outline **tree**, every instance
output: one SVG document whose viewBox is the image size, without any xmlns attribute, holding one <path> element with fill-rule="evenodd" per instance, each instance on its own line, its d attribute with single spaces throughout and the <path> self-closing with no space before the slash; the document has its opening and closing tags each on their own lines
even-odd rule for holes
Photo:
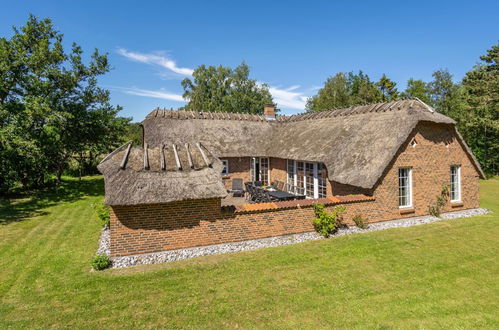
<svg viewBox="0 0 499 330">
<path fill-rule="evenodd" d="M 334 76 L 328 78 L 325 83 L 323 88 L 319 90 L 318 94 L 308 99 L 306 107 L 307 111 L 319 111 L 345 107 L 360 104 L 373 103 L 381 100 L 381 94 L 375 84 L 370 80 L 369 76 L 361 71 L 357 74 L 351 73 L 338 73 Z"/>
<path fill-rule="evenodd" d="M 54 29 L 50 19 L 39 20 L 31 14 L 26 24 L 19 29 L 14 28 L 14 34 L 10 39 L 0 38 L 0 190 L 4 193 L 19 182 L 26 187 L 42 185 L 47 175 L 55 174 L 58 182 L 72 157 L 87 152 L 101 153 L 113 148 L 119 143 L 129 119 L 117 117 L 120 108 L 109 105 L 109 92 L 99 87 L 97 83 L 97 77 L 109 71 L 107 56 L 94 51 L 88 64 L 84 64 L 82 58 L 83 51 L 77 44 L 73 44 L 70 53 L 65 53 L 62 45 L 63 35 Z"/>
<path fill-rule="evenodd" d="M 463 118 L 460 124 L 464 136 L 486 172 L 497 175 L 499 172 L 498 163 L 499 165 L 499 44 L 491 47 L 487 52 L 487 54 L 480 57 L 481 61 L 470 71 L 465 76 L 462 83 L 464 91 L 464 96 L 465 104 L 463 114 Z"/>
<path fill-rule="evenodd" d="M 323 87 L 318 92 L 318 94 L 312 97 L 307 100 L 306 109 L 309 111 L 318 111 L 350 106 L 351 103 L 350 94 L 346 73 L 337 73 L 336 75 L 327 79 Z"/>
<path fill-rule="evenodd" d="M 396 83 L 387 77 L 386 74 L 383 74 L 379 81 L 376 84 L 378 87 L 381 93 L 381 97 L 383 101 L 389 101 L 397 99 L 398 95 L 398 91 L 396 87 Z"/>
<path fill-rule="evenodd" d="M 260 84 L 255 80 L 249 78 L 250 67 L 243 62 L 239 66 L 234 69 L 229 67 L 217 66 L 219 67 L 200 65 L 193 73 L 193 81 L 186 77 L 181 83 L 184 89 L 183 97 L 189 101 L 184 109 L 213 112 L 234 112 L 239 113 L 262 114 L 264 104 L 272 103 L 272 97 L 266 84 Z"/>
<path fill-rule="evenodd" d="M 418 98 L 429 105 L 432 105 L 431 93 L 431 89 L 428 83 L 427 83 L 422 80 L 417 80 L 410 78 L 407 83 L 407 87 L 405 91 L 400 95 L 403 97 L 414 98 L 414 97 Z"/>
<path fill-rule="evenodd" d="M 462 102 L 461 95 L 462 91 L 460 85 L 453 82 L 453 77 L 447 69 L 440 69 L 432 73 L 433 80 L 429 84 L 431 99 L 432 104 L 438 112 L 453 117 L 458 117 L 461 109 Z"/>
<path fill-rule="evenodd" d="M 363 73 L 361 70 L 359 73 L 355 75 L 352 71 L 348 75 L 348 81 L 350 90 L 351 98 L 351 105 L 366 103 L 372 103 L 379 102 L 382 98 L 381 92 L 376 86 L 370 79 L 368 75 Z"/>
</svg>

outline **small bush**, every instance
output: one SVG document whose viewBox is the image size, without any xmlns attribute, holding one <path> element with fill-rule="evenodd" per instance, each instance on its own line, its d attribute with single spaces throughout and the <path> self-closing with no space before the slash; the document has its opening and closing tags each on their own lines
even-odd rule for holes
<svg viewBox="0 0 499 330">
<path fill-rule="evenodd" d="M 337 231 L 340 224 L 340 216 L 345 210 L 345 206 L 339 206 L 334 208 L 332 212 L 327 212 L 325 208 L 324 204 L 316 203 L 314 206 L 314 212 L 317 218 L 313 219 L 313 224 L 317 232 L 327 238 L 329 236 Z"/>
<path fill-rule="evenodd" d="M 449 193 L 449 188 L 447 185 L 443 185 L 442 188 L 440 195 L 436 197 L 436 200 L 434 204 L 429 206 L 428 210 L 430 214 L 436 217 L 440 217 L 442 208 L 445 204 L 447 200 L 447 197 Z"/>
<path fill-rule="evenodd" d="M 353 221 L 355 222 L 356 226 L 362 229 L 366 229 L 368 228 L 368 224 L 365 221 L 360 215 L 356 215 L 355 217 L 354 215 Z"/>
<path fill-rule="evenodd" d="M 92 260 L 92 267 L 96 270 L 102 270 L 108 268 L 109 266 L 110 268 L 111 262 L 108 256 L 104 254 L 103 254 L 95 256 Z"/>
<path fill-rule="evenodd" d="M 103 227 L 107 228 L 109 226 L 110 218 L 110 210 L 109 206 L 102 204 L 98 203 L 100 204 L 95 205 L 94 208 L 98 218 L 100 221 Z"/>
</svg>

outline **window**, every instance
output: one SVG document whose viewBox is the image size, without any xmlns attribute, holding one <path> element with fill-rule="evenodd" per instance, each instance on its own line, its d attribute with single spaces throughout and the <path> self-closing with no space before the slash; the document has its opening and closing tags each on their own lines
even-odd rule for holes
<svg viewBox="0 0 499 330">
<path fill-rule="evenodd" d="M 302 162 L 296 162 L 296 166 L 297 172 L 296 171 L 297 176 L 296 185 L 297 189 L 297 193 L 302 194 L 304 193 L 304 163 Z"/>
<path fill-rule="evenodd" d="M 318 163 L 317 166 L 318 187 L 318 197 L 321 198 L 325 198 L 326 196 L 326 184 L 327 180 L 326 177 L 326 168 L 323 163 Z"/>
<path fill-rule="evenodd" d="M 297 194 L 302 194 L 307 196 L 307 198 L 322 198 L 326 197 L 326 186 L 327 182 L 326 167 L 321 163 L 304 162 L 292 160 L 287 160 L 287 182 L 295 187 L 293 192 Z"/>
<path fill-rule="evenodd" d="M 307 197 L 314 198 L 314 163 L 305 163 L 305 183 L 306 181 L 305 188 L 305 193 Z"/>
<path fill-rule="evenodd" d="M 451 201 L 455 202 L 460 201 L 461 201 L 461 171 L 460 166 L 451 166 L 450 174 L 451 176 L 450 195 Z"/>
<path fill-rule="evenodd" d="M 251 181 L 260 181 L 264 183 L 265 184 L 269 184 L 270 182 L 270 175 L 269 158 L 252 157 L 250 163 L 250 177 Z"/>
<path fill-rule="evenodd" d="M 399 168 L 398 178 L 399 182 L 399 207 L 401 208 L 412 207 L 412 168 Z"/>
<path fill-rule="evenodd" d="M 227 176 L 229 173 L 228 160 L 221 160 L 224 167 L 222 171 L 222 176 Z"/>
<path fill-rule="evenodd" d="M 269 179 L 269 158 L 260 158 L 260 181 L 261 181 L 265 184 L 270 184 Z"/>
<path fill-rule="evenodd" d="M 293 185 L 295 185 L 295 164 L 294 160 L 287 160 L 287 183 Z"/>
</svg>

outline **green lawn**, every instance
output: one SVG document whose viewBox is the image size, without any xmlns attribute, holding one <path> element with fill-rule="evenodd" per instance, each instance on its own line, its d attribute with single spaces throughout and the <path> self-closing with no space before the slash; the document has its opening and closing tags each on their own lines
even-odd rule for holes
<svg viewBox="0 0 499 330">
<path fill-rule="evenodd" d="M 0 202 L 0 328 L 13 327 L 66 327 L 71 328 L 124 327 L 227 328 L 239 327 L 290 328 L 354 327 L 359 328 L 454 328 L 499 328 L 499 179 L 484 181 L 481 186 L 482 205 L 493 210 L 495 214 L 459 220 L 443 221 L 427 225 L 348 236 L 281 247 L 226 255 L 211 256 L 166 264 L 90 273 L 90 260 L 96 249 L 100 228 L 91 205 L 103 200 L 103 185 L 101 177 L 88 177 L 82 182 L 66 179 L 63 188 L 56 192 L 44 192 L 30 198 Z"/>
</svg>

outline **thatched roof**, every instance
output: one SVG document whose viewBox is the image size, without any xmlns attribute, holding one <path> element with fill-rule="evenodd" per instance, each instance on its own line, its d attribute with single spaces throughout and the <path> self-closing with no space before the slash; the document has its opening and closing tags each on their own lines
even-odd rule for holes
<svg viewBox="0 0 499 330">
<path fill-rule="evenodd" d="M 327 166 L 329 179 L 341 183 L 372 189 L 391 160 L 419 122 L 431 122 L 454 126 L 455 121 L 450 118 L 436 112 L 429 106 L 418 99 L 411 99 L 367 105 L 353 106 L 349 108 L 287 116 L 278 116 L 272 121 L 267 121 L 263 116 L 221 113 L 208 113 L 189 111 L 156 110 L 150 113 L 142 123 L 145 132 L 144 140 L 151 145 L 158 146 L 165 141 L 173 141 L 177 143 L 190 143 L 202 138 L 205 144 L 218 157 L 243 157 L 260 156 L 322 162 Z M 483 175 L 481 168 L 469 149 L 461 139 L 462 144 L 473 159 L 478 171 Z"/>
<path fill-rule="evenodd" d="M 110 205 L 129 205 L 163 203 L 183 200 L 213 198 L 224 198 L 227 194 L 221 179 L 222 163 L 201 144 L 164 145 L 154 148 L 150 148 L 146 145 L 142 148 L 133 148 L 130 142 L 109 154 L 97 167 L 104 174 L 106 195 L 105 204 Z"/>
</svg>

